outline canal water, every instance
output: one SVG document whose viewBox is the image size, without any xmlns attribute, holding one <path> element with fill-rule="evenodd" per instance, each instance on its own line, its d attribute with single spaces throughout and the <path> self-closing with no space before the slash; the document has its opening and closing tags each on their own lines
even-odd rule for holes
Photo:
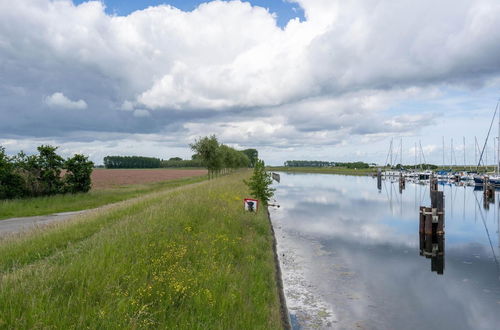
<svg viewBox="0 0 500 330">
<path fill-rule="evenodd" d="M 474 187 L 439 185 L 445 196 L 445 234 L 443 240 L 421 255 L 419 229 L 419 206 L 430 206 L 429 186 L 408 182 L 401 194 L 397 182 L 383 181 L 381 190 L 377 190 L 377 182 L 375 178 L 318 174 L 281 174 L 281 184 L 275 184 L 275 199 L 281 207 L 270 210 L 276 236 L 287 304 L 294 329 L 500 329 L 500 280 L 499 203 L 500 195 L 496 194 L 496 202 L 484 204 L 482 191 L 474 191 Z"/>
</svg>

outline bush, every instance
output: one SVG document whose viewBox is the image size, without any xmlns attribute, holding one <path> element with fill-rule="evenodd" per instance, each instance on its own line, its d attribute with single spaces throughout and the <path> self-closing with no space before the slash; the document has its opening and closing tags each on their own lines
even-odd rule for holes
<svg viewBox="0 0 500 330">
<path fill-rule="evenodd" d="M 43 145 L 37 148 L 39 154 L 29 156 L 21 152 L 13 157 L 8 157 L 5 153 L 5 149 L 0 146 L 0 199 L 8 199 L 26 197 L 32 197 L 64 193 L 89 192 L 91 184 L 91 174 L 93 167 L 93 163 L 86 157 L 82 155 L 77 155 L 65 161 L 62 157 L 56 154 L 57 147 L 47 146 Z M 61 176 L 62 169 L 66 169 L 67 171 L 63 179 Z"/>
<path fill-rule="evenodd" d="M 64 188 L 65 192 L 75 193 L 80 192 L 88 192 L 91 187 L 91 174 L 93 170 L 93 162 L 89 161 L 87 157 L 83 155 L 77 154 L 70 158 L 66 161 L 64 167 L 67 171 L 64 177 Z"/>
<path fill-rule="evenodd" d="M 23 192 L 24 182 L 23 178 L 18 174 L 14 172 L 14 166 L 11 161 L 11 160 L 5 153 L 5 149 L 2 147 L 0 147 L 0 199 L 6 199 L 15 198 L 23 196 Z"/>
<path fill-rule="evenodd" d="M 270 174 L 265 171 L 265 165 L 263 160 L 256 160 L 253 174 L 249 181 L 243 181 L 248 186 L 253 197 L 258 199 L 265 205 L 267 205 L 270 199 L 273 197 L 275 189 L 270 187 L 272 183 L 272 179 Z"/>
</svg>

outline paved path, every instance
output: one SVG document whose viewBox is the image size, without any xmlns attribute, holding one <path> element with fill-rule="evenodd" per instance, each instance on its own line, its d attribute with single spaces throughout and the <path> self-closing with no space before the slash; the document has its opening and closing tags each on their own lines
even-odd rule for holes
<svg viewBox="0 0 500 330">
<path fill-rule="evenodd" d="M 69 219 L 79 214 L 86 212 L 87 210 L 80 211 L 59 213 L 49 215 L 28 217 L 14 218 L 4 220 L 0 220 L 0 236 L 17 233 L 22 231 L 27 230 L 34 228 L 38 226 L 42 226 L 53 222 L 62 221 Z"/>
</svg>

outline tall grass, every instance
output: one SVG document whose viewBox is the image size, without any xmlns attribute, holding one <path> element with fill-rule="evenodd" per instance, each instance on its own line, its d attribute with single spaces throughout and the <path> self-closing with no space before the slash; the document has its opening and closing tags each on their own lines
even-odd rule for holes
<svg viewBox="0 0 500 330">
<path fill-rule="evenodd" d="M 206 180 L 206 176 L 199 176 L 147 184 L 123 186 L 105 189 L 93 190 L 88 193 L 68 194 L 31 198 L 0 201 L 0 220 L 15 217 L 22 217 L 51 214 L 53 213 L 75 211 L 94 208 L 104 205 L 140 196 L 144 194 L 162 190 L 168 188 L 173 188 L 184 185 L 198 182 Z"/>
<path fill-rule="evenodd" d="M 153 194 L 82 218 L 73 222 L 58 225 L 53 228 L 0 242 L 0 328 L 88 328 L 97 329 L 140 328 L 203 329 L 277 329 L 281 327 L 270 227 L 265 209 L 261 208 L 258 214 L 244 213 L 242 200 L 248 193 L 241 179 L 249 172 L 232 175 L 197 185 L 182 187 L 172 191 Z"/>
</svg>

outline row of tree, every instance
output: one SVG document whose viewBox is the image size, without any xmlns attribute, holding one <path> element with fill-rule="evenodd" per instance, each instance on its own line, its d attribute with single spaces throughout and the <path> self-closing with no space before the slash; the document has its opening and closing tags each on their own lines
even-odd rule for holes
<svg viewBox="0 0 500 330">
<path fill-rule="evenodd" d="M 161 160 L 157 158 L 150 157 L 132 156 L 105 156 L 104 159 L 104 164 L 106 168 L 160 168 L 161 164 Z"/>
<path fill-rule="evenodd" d="M 352 169 L 356 168 L 358 169 L 365 168 L 369 168 L 369 164 L 362 162 L 337 162 L 319 161 L 297 160 L 289 160 L 284 163 L 284 167 L 344 167 Z"/>
<path fill-rule="evenodd" d="M 332 167 L 337 165 L 333 162 L 319 161 L 297 160 L 289 160 L 284 163 L 285 168 L 286 167 Z"/>
<path fill-rule="evenodd" d="M 21 151 L 17 155 L 10 157 L 5 153 L 5 148 L 0 146 L 0 199 L 6 199 L 41 196 L 62 193 L 67 193 L 88 192 L 91 187 L 91 175 L 93 168 L 93 162 L 89 161 L 87 156 L 77 154 L 72 157 L 65 160 L 56 153 L 57 147 L 46 145 L 37 147 L 38 155 L 27 155 Z"/>
<path fill-rule="evenodd" d="M 204 167 L 203 163 L 200 159 L 184 160 L 180 158 L 176 160 L 172 158 L 168 160 L 162 160 L 160 166 L 163 168 L 181 168 L 185 167 L 200 168 Z"/>
<path fill-rule="evenodd" d="M 245 167 L 249 167 L 256 163 L 258 159 L 258 152 L 254 149 L 248 149 L 243 151 L 239 151 L 226 145 L 219 143 L 215 135 L 200 138 L 190 145 L 191 149 L 197 154 L 193 158 L 201 160 L 203 165 L 208 169 L 209 174 L 209 178 L 211 178 L 227 171 Z M 252 157 L 251 159 L 248 155 Z"/>
</svg>

